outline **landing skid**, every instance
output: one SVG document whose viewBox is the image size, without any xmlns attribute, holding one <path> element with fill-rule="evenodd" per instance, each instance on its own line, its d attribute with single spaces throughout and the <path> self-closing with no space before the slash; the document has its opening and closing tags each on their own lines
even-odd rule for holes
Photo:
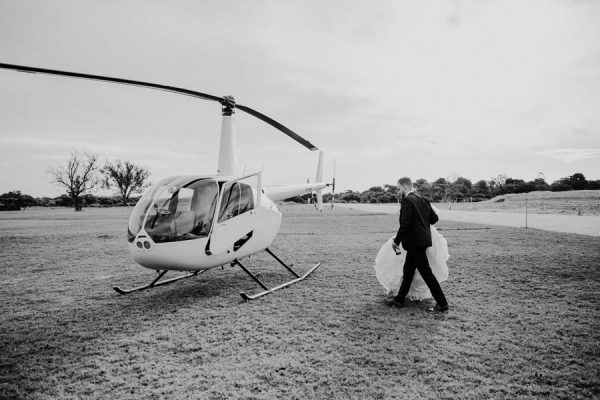
<svg viewBox="0 0 600 400">
<path fill-rule="evenodd" d="M 258 284 L 265 290 L 262 292 L 253 295 L 249 295 L 244 292 L 240 292 L 241 297 L 245 300 L 253 300 L 273 292 L 282 288 L 286 287 L 303 280 L 307 277 L 322 264 L 320 263 L 316 264 L 302 276 L 299 276 L 291 267 L 287 265 L 282 261 L 274 254 L 267 248 L 266 251 L 274 258 L 284 267 L 293 274 L 296 278 L 273 288 L 268 287 L 253 274 L 243 265 L 237 259 L 232 262 L 232 265 L 237 265 L 245 272 Z"/>
<path fill-rule="evenodd" d="M 113 287 L 114 290 L 120 294 L 124 294 L 123 295 L 138 291 L 140 291 L 154 287 L 163 285 L 167 284 L 187 278 L 189 278 L 198 275 L 198 274 L 206 271 L 207 270 L 197 271 L 193 272 L 192 274 L 188 274 L 180 276 L 159 282 L 159 280 L 169 271 L 165 270 L 160 272 L 158 277 L 148 285 L 141 286 L 129 289 L 123 289 L 117 286 Z"/>
</svg>

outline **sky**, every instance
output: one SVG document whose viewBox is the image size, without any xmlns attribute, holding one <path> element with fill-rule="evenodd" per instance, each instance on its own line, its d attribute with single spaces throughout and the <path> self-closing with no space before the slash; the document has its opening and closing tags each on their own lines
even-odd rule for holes
<svg viewBox="0 0 600 400">
<path fill-rule="evenodd" d="M 501 174 L 530 181 L 541 175 L 549 182 L 580 172 L 590 179 L 600 179 L 600 1 L 573 0 L 517 1 L 506 0 L 322 1 L 317 0 L 191 1 L 56 1 L 0 0 L 0 62 L 138 80 L 185 88 L 219 96 L 233 95 L 238 103 L 252 107 L 292 129 L 324 151 L 326 180 L 331 180 L 335 163 L 337 190 L 365 190 L 374 185 L 394 184 L 400 176 L 428 179 L 466 177 L 474 182 Z M 0 69 L 0 193 L 16 189 L 36 197 L 61 195 L 64 191 L 52 182 L 47 170 L 64 164 L 72 150 L 97 154 L 100 160 L 129 160 L 150 169 L 153 183 L 171 175 L 210 174 L 216 172 L 221 115 L 220 104 L 161 91 Z M 240 160 L 247 172 L 263 170 L 264 185 L 291 184 L 314 180 L 318 156 L 258 119 L 239 111 L 235 115 Z"/>
</svg>

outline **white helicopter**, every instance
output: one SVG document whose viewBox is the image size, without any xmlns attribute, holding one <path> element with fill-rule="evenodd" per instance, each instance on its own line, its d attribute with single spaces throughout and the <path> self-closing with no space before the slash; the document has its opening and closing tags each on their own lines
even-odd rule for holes
<svg viewBox="0 0 600 400">
<path fill-rule="evenodd" d="M 322 264 L 318 262 L 301 277 L 269 249 L 279 230 L 282 216 L 274 202 L 310 192 L 316 192 L 317 208 L 322 207 L 322 190 L 330 184 L 323 182 L 323 154 L 319 153 L 316 179 L 314 183 L 269 187 L 263 187 L 261 183 L 262 172 L 240 175 L 236 154 L 236 142 L 233 117 L 236 109 L 246 112 L 273 126 L 310 150 L 318 150 L 315 146 L 278 122 L 248 107 L 236 103 L 231 96 L 220 97 L 180 88 L 145 82 L 71 72 L 0 63 L 0 68 L 24 72 L 56 75 L 116 83 L 163 90 L 207 100 L 219 102 L 222 106 L 222 122 L 217 173 L 213 175 L 197 175 L 175 176 L 161 180 L 144 193 L 133 210 L 128 223 L 128 245 L 131 256 L 139 265 L 158 271 L 158 277 L 149 284 L 131 289 L 114 288 L 119 294 L 127 294 L 194 276 L 209 269 L 229 264 L 238 266 L 247 273 L 265 290 L 255 295 L 240 294 L 246 300 L 254 299 L 303 280 Z M 239 259 L 265 250 L 296 278 L 273 288 L 269 288 L 245 267 Z M 185 275 L 165 280 L 160 279 L 169 271 L 186 271 Z M 335 183 L 333 179 L 332 186 L 334 191 Z"/>
</svg>

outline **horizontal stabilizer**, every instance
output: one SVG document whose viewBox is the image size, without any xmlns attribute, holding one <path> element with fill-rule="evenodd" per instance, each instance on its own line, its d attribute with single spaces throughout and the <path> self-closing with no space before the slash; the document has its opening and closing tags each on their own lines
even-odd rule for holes
<svg viewBox="0 0 600 400">
<path fill-rule="evenodd" d="M 311 192 L 315 191 L 320 190 L 328 186 L 326 183 L 306 183 L 308 184 L 287 185 L 283 186 L 279 186 L 265 187 L 264 192 L 271 200 L 276 201 L 280 201 L 305 194 Z"/>
</svg>

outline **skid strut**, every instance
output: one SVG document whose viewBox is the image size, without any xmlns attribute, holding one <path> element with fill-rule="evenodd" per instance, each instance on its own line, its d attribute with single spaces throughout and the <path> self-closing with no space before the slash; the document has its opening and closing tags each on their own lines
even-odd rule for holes
<svg viewBox="0 0 600 400">
<path fill-rule="evenodd" d="M 274 258 L 284 267 L 293 274 L 296 278 L 285 283 L 277 286 L 271 289 L 267 286 L 257 277 L 253 274 L 243 265 L 237 259 L 232 262 L 232 265 L 237 265 L 265 290 L 261 292 L 254 295 L 249 295 L 244 292 L 240 292 L 241 297 L 245 300 L 252 300 L 263 296 L 285 287 L 289 286 L 295 283 L 302 281 L 321 265 L 321 263 L 316 264 L 303 275 L 299 276 L 291 267 L 286 264 L 275 255 L 272 251 L 267 248 L 266 251 Z"/>
<path fill-rule="evenodd" d="M 187 274 L 159 282 L 159 281 L 169 270 L 160 271 L 160 272 L 157 278 L 153 280 L 150 284 L 129 289 L 123 289 L 117 286 L 112 288 L 120 294 L 126 294 L 147 289 L 154 287 L 163 285 L 167 284 L 183 279 L 195 276 L 206 271 L 207 270 L 196 271 L 191 274 Z"/>
</svg>

